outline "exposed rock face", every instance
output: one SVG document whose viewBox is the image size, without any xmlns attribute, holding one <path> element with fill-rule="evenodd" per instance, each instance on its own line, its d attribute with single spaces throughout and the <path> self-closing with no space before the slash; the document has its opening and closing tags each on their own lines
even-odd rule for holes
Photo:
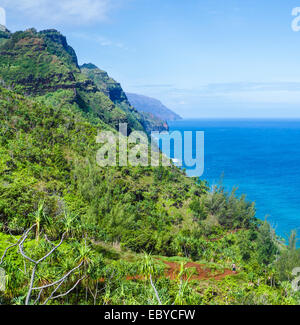
<svg viewBox="0 0 300 325">
<path fill-rule="evenodd" d="M 167 121 L 168 121 L 178 120 L 182 118 L 177 114 L 172 111 L 162 104 L 159 100 L 152 98 L 146 96 L 129 93 L 126 94 L 131 104 L 139 111 L 150 113 L 162 120 Z"/>
</svg>

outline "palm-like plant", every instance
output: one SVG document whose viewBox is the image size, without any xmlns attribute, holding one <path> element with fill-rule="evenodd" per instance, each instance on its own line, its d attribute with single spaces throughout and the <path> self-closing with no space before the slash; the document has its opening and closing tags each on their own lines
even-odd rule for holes
<svg viewBox="0 0 300 325">
<path fill-rule="evenodd" d="M 36 227 L 36 241 L 39 241 L 39 236 L 41 223 L 44 216 L 45 216 L 44 211 L 44 202 L 40 202 L 37 210 L 34 214 L 35 222 L 37 226 Z"/>
<path fill-rule="evenodd" d="M 184 267 L 184 263 L 182 262 L 180 266 L 180 270 L 177 276 L 177 280 L 179 284 L 179 289 L 177 295 L 176 295 L 174 304 L 177 305 L 182 305 L 185 303 L 184 296 L 185 291 L 188 285 L 188 283 L 192 275 L 192 272 L 188 272 L 188 270 Z M 186 278 L 186 280 L 182 280 L 185 278 Z"/>
<path fill-rule="evenodd" d="M 149 278 L 150 282 L 150 283 L 153 289 L 158 302 L 159 302 L 160 306 L 162 303 L 159 296 L 158 292 L 152 280 L 152 276 L 157 275 L 157 269 L 155 266 L 152 256 L 148 254 L 145 251 L 144 256 L 143 262 L 141 265 L 141 272 L 144 277 L 148 280 Z"/>
<path fill-rule="evenodd" d="M 45 202 L 44 201 L 40 201 L 38 205 L 38 209 L 36 211 L 33 215 L 35 224 L 36 224 L 36 235 L 35 233 L 36 241 L 38 242 L 40 238 L 40 231 L 42 224 L 50 224 L 51 222 L 51 220 L 47 215 L 44 210 L 45 206 Z"/>
<path fill-rule="evenodd" d="M 63 226 L 66 233 L 72 236 L 75 236 L 78 231 L 79 231 L 80 227 L 79 219 L 79 215 L 77 214 L 70 213 L 70 212 L 65 210 L 64 213 L 64 215 L 62 219 Z"/>
</svg>

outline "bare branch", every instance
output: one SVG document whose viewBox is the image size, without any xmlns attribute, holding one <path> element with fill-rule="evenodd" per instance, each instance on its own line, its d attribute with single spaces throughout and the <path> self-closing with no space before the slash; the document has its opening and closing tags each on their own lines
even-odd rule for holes
<svg viewBox="0 0 300 325">
<path fill-rule="evenodd" d="M 81 278 L 80 278 L 72 288 L 63 294 L 53 297 L 52 298 L 52 299 L 56 299 L 67 295 L 76 288 L 76 287 L 79 283 L 81 281 L 86 277 L 84 276 Z"/>
<path fill-rule="evenodd" d="M 36 300 L 35 299 L 34 306 L 40 299 L 41 295 L 43 291 L 43 289 L 41 289 Z"/>
<path fill-rule="evenodd" d="M 48 288 L 57 284 L 58 284 L 65 279 L 72 273 L 77 269 L 80 268 L 83 263 L 83 260 L 80 264 L 67 273 L 60 279 L 50 284 L 39 287 L 32 288 L 32 290 L 38 290 Z"/>
<path fill-rule="evenodd" d="M 24 233 L 19 240 L 16 240 L 18 241 L 14 244 L 13 244 L 5 249 L 4 253 L 1 258 L 0 262 L 0 266 L 2 264 L 5 257 L 9 249 L 10 249 L 18 245 L 19 245 L 19 244 L 23 238 L 24 237 Z"/>
<path fill-rule="evenodd" d="M 33 284 L 34 284 L 35 274 L 37 268 L 37 264 L 35 264 L 33 268 L 32 275 L 31 274 L 31 279 L 29 289 L 26 297 L 25 304 L 26 305 L 30 304 L 29 303 L 32 290 Z"/>
<path fill-rule="evenodd" d="M 1 256 L 0 265 L 1 265 L 9 249 L 14 248 L 12 247 L 18 246 L 19 250 L 19 253 L 23 256 L 25 265 L 25 274 L 26 272 L 26 260 L 34 264 L 31 276 L 29 287 L 25 301 L 25 305 L 29 305 L 31 296 L 33 290 L 39 290 L 38 296 L 34 303 L 35 304 L 39 302 L 42 293 L 44 289 L 58 285 L 53 291 L 50 296 L 44 303 L 45 305 L 51 299 L 55 299 L 59 297 L 65 296 L 73 290 L 79 283 L 81 281 L 85 278 L 85 276 L 78 280 L 74 286 L 69 290 L 66 293 L 53 297 L 55 293 L 61 286 L 67 278 L 67 277 L 78 269 L 83 265 L 84 261 L 68 272 L 64 276 L 58 280 L 50 284 L 39 287 L 33 287 L 35 279 L 36 272 L 39 264 L 49 257 L 51 254 L 61 246 L 64 240 L 66 233 L 63 234 L 60 241 L 58 245 L 55 245 L 49 241 L 46 235 L 45 237 L 46 241 L 47 241 L 54 247 L 44 256 L 36 261 L 30 257 L 25 254 L 23 246 L 25 242 L 28 237 L 30 232 L 33 228 L 37 226 L 37 224 L 35 224 L 29 228 L 16 243 L 6 248 L 2 257 Z"/>
<path fill-rule="evenodd" d="M 25 232 L 22 239 L 19 244 L 19 250 L 22 256 L 26 259 L 35 264 L 37 264 L 37 261 L 34 260 L 29 257 L 24 253 L 23 249 L 23 245 L 28 236 L 30 231 L 37 225 L 35 224 Z"/>
<path fill-rule="evenodd" d="M 52 250 L 43 257 L 37 261 L 34 260 L 25 254 L 23 250 L 23 245 L 28 236 L 30 232 L 36 225 L 37 224 L 35 224 L 25 232 L 20 242 L 19 243 L 19 250 L 22 256 L 26 259 L 35 264 L 32 271 L 31 279 L 28 291 L 25 302 L 25 305 L 28 305 L 30 300 L 31 294 L 34 289 L 33 288 L 35 277 L 36 270 L 38 265 L 39 264 L 52 254 L 55 250 L 59 248 L 63 242 L 65 234 L 65 232 L 62 236 L 60 243 L 56 246 L 54 246 Z"/>
<path fill-rule="evenodd" d="M 6 248 L 2 257 L 0 261 L 0 266 L 2 264 L 5 257 L 9 249 L 10 249 L 18 245 L 20 243 L 18 242 Z"/>
<path fill-rule="evenodd" d="M 55 247 L 55 246 L 48 238 L 46 234 L 45 233 L 45 237 L 44 235 L 46 241 L 50 244 L 53 246 L 51 247 Z"/>
<path fill-rule="evenodd" d="M 43 304 L 44 305 L 46 305 L 49 300 L 52 299 L 52 298 L 55 293 L 61 286 L 63 284 L 65 279 L 63 279 L 58 285 L 48 298 L 46 300 Z M 42 288 L 41 291 L 43 290 Z"/>
<path fill-rule="evenodd" d="M 159 297 L 157 290 L 154 285 L 153 283 L 151 273 L 150 276 L 150 282 L 153 289 L 155 293 L 157 299 L 160 305 L 162 305 L 162 303 Z"/>
<path fill-rule="evenodd" d="M 57 249 L 62 245 L 64 238 L 66 234 L 65 232 L 62 236 L 60 243 L 56 246 L 47 254 L 39 260 L 38 259 L 37 264 L 41 263 L 43 261 L 48 257 Z"/>
</svg>

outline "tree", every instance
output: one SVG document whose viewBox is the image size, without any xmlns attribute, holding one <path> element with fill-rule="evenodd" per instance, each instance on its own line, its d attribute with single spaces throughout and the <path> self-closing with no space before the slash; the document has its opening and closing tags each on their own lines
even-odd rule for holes
<svg viewBox="0 0 300 325">
<path fill-rule="evenodd" d="M 296 250 L 296 245 L 298 240 L 297 237 L 297 232 L 294 230 L 292 230 L 289 238 L 289 244 L 288 246 L 289 250 Z"/>
<path fill-rule="evenodd" d="M 246 261 L 247 261 L 250 259 L 251 255 L 251 241 L 249 240 L 248 233 L 242 232 L 241 232 L 238 238 L 238 239 L 237 243 L 243 260 Z"/>
<path fill-rule="evenodd" d="M 196 198 L 191 202 L 190 207 L 190 208 L 193 212 L 194 216 L 194 220 L 200 222 L 198 221 L 202 221 L 206 219 L 208 214 L 206 209 L 204 205 L 200 200 L 201 199 Z"/>
<path fill-rule="evenodd" d="M 40 302 L 41 295 L 45 289 L 52 288 L 54 287 L 54 289 L 49 296 L 45 300 L 43 304 L 47 304 L 50 300 L 65 296 L 69 294 L 79 283 L 85 276 L 80 278 L 71 289 L 64 293 L 59 295 L 55 295 L 55 294 L 69 276 L 77 270 L 86 262 L 83 258 L 78 265 L 64 275 L 59 279 L 51 283 L 42 286 L 34 287 L 35 280 L 37 271 L 40 264 L 53 254 L 62 244 L 64 240 L 65 232 L 62 236 L 60 241 L 58 245 L 51 244 L 52 248 L 49 252 L 37 260 L 35 260 L 27 255 L 27 254 L 24 250 L 24 244 L 30 233 L 34 228 L 39 225 L 35 224 L 27 230 L 26 230 L 19 240 L 15 243 L 6 248 L 2 257 L 1 256 L 0 265 L 2 264 L 6 255 L 8 251 L 14 247 L 18 246 L 18 251 L 21 256 L 26 260 L 33 264 L 29 285 L 25 301 L 25 305 L 29 305 L 31 300 L 32 292 L 37 290 L 38 295 L 34 303 L 35 304 Z"/>
<path fill-rule="evenodd" d="M 297 233 L 296 231 L 292 231 L 289 238 L 289 243 L 287 247 L 281 253 L 278 260 L 276 261 L 275 266 L 279 276 L 280 281 L 290 281 L 292 277 L 292 270 L 295 268 L 300 266 L 300 250 L 296 248 L 297 238 Z"/>
<path fill-rule="evenodd" d="M 261 226 L 260 227 L 258 233 L 257 243 L 258 247 L 258 261 L 263 264 L 266 265 L 270 264 L 274 259 L 275 255 L 278 250 L 276 245 L 275 244 L 275 234 L 269 223 L 265 220 Z"/>
</svg>

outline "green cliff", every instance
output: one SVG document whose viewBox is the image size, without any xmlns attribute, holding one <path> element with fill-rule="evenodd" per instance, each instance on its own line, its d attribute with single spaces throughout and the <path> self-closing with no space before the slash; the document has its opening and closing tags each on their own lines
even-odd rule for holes
<svg viewBox="0 0 300 325">
<path fill-rule="evenodd" d="M 254 204 L 246 200 L 245 196 L 238 197 L 234 191 L 229 193 L 221 186 L 210 189 L 207 182 L 185 177 L 185 172 L 175 167 L 129 166 L 100 167 L 96 161 L 97 150 L 102 146 L 95 141 L 99 131 L 109 130 L 115 134 L 119 122 L 126 121 L 132 130 L 144 130 L 141 116 L 129 103 L 121 87 L 104 72 L 90 64 L 78 67 L 76 55 L 61 34 L 53 30 L 38 32 L 32 29 L 22 32 L 0 34 L 0 263 L 6 274 L 6 289 L 0 292 L 0 304 L 106 304 L 196 304 L 200 305 L 233 304 L 296 304 L 300 302 L 299 293 L 293 291 L 290 283 L 292 268 L 298 265 L 300 255 L 294 244 L 296 239 L 292 236 L 288 247 L 283 246 L 268 223 L 256 220 Z M 53 250 L 54 245 L 58 246 L 46 260 L 42 258 Z M 231 271 L 233 262 L 237 267 L 237 272 Z M 72 270 L 70 277 L 62 278 Z M 35 289 L 30 292 L 31 282 Z"/>
<path fill-rule="evenodd" d="M 81 71 L 78 65 L 76 55 L 73 49 L 68 45 L 65 37 L 55 30 L 47 30 L 38 32 L 32 28 L 24 32 L 18 32 L 11 34 L 0 35 L 2 41 L 0 47 L 0 75 L 2 80 L 5 84 L 16 92 L 25 94 L 32 97 L 38 97 L 46 103 L 66 105 L 90 114 L 92 117 L 99 118 L 117 129 L 120 122 L 124 123 L 128 123 L 130 131 L 134 129 L 139 130 L 143 130 L 138 113 L 131 111 L 121 102 L 111 100 L 101 88 L 99 89 L 93 80 L 88 78 Z M 112 90 L 112 93 L 117 93 Z"/>
</svg>

